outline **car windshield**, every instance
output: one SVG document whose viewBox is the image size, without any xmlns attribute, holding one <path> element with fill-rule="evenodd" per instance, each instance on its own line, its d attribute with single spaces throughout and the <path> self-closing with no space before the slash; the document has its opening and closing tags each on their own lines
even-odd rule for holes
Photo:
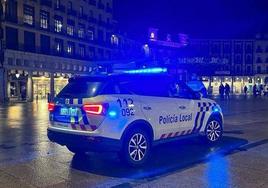
<svg viewBox="0 0 268 188">
<path fill-rule="evenodd" d="M 86 98 L 93 97 L 97 96 L 100 91 L 103 87 L 103 82 L 82 81 L 72 81 L 66 85 L 58 95 L 57 97 L 62 98 Z"/>
</svg>

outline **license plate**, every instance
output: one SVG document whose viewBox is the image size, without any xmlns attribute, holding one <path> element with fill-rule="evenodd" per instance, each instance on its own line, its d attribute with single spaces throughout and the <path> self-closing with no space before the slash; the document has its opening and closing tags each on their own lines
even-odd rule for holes
<svg viewBox="0 0 268 188">
<path fill-rule="evenodd" d="M 67 116 L 73 116 L 73 117 L 77 116 L 78 112 L 78 109 L 76 108 L 61 108 L 60 111 L 60 115 Z"/>
</svg>

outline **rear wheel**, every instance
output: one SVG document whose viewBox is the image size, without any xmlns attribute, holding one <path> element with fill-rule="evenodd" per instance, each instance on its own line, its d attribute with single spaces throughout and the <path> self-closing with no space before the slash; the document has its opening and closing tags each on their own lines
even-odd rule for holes
<svg viewBox="0 0 268 188">
<path fill-rule="evenodd" d="M 123 141 L 123 146 L 122 150 L 120 154 L 121 159 L 129 165 L 132 166 L 139 166 L 144 164 L 148 159 L 151 150 L 151 146 L 150 139 L 146 131 L 139 129 L 135 130 L 132 130 L 127 133 Z"/>
<path fill-rule="evenodd" d="M 223 130 L 221 120 L 220 122 L 217 118 L 213 118 L 213 117 L 208 121 L 205 131 L 206 140 L 211 143 L 212 143 L 216 142 L 220 140 L 223 134 Z"/>
<path fill-rule="evenodd" d="M 71 146 L 66 146 L 68 150 L 75 154 L 77 154 L 82 155 L 86 153 L 86 151 L 80 148 Z"/>
</svg>

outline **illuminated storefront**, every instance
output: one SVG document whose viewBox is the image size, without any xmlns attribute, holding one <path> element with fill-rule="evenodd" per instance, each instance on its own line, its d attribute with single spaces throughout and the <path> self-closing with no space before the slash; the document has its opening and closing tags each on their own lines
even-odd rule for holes
<svg viewBox="0 0 268 188">
<path fill-rule="evenodd" d="M 265 83 L 265 75 L 260 75 L 262 76 L 218 76 L 206 77 L 202 77 L 202 80 L 209 93 L 213 95 L 218 95 L 219 93 L 219 87 L 221 84 L 221 83 L 225 86 L 226 82 L 231 88 L 231 92 L 236 95 L 239 95 L 244 93 L 244 87 L 246 86 L 249 94 L 252 94 L 253 87 L 256 83 L 257 87 L 260 87 L 262 85 L 268 84 L 268 83 Z"/>
</svg>

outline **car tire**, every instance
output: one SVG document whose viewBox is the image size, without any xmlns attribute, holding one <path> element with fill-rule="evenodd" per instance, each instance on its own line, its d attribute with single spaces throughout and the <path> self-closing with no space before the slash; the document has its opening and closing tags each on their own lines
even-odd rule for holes
<svg viewBox="0 0 268 188">
<path fill-rule="evenodd" d="M 151 150 L 151 140 L 147 132 L 141 129 L 132 129 L 126 133 L 124 138 L 123 141 L 122 149 L 119 154 L 120 157 L 123 162 L 130 166 L 135 167 L 141 166 L 145 164 L 149 157 Z"/>
<path fill-rule="evenodd" d="M 208 120 L 205 130 L 205 138 L 206 138 L 205 140 L 209 143 L 215 143 L 219 141 L 222 137 L 223 133 L 223 127 L 221 122 L 218 118 L 212 117 Z"/>
<path fill-rule="evenodd" d="M 71 146 L 66 146 L 68 150 L 75 154 L 82 155 L 84 155 L 86 153 L 83 149 Z"/>
</svg>

